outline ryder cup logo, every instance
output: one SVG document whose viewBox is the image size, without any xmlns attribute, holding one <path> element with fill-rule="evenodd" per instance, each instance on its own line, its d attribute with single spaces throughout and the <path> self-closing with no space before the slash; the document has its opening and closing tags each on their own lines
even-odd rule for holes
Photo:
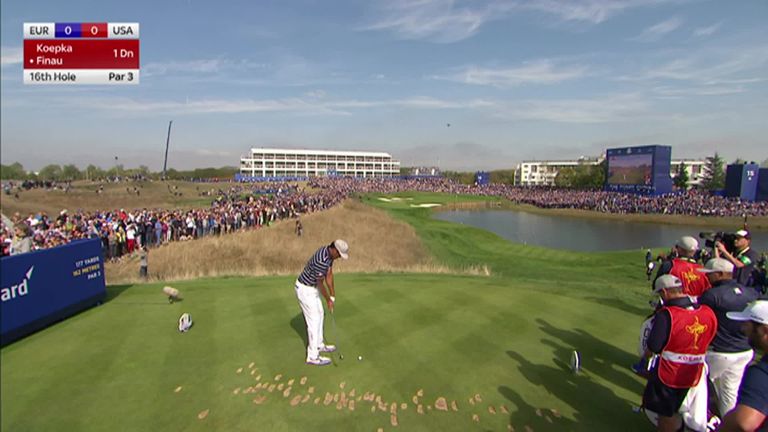
<svg viewBox="0 0 768 432">
<path fill-rule="evenodd" d="M 28 294 L 29 286 L 29 282 L 35 266 L 31 266 L 26 273 L 24 278 L 18 284 L 7 287 L 3 287 L 0 291 L 0 300 L 4 302 L 12 300 L 18 297 L 24 296 Z"/>
</svg>

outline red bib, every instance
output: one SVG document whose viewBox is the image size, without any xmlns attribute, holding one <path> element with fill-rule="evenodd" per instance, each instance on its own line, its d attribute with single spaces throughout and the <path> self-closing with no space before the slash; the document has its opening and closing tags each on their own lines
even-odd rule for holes
<svg viewBox="0 0 768 432">
<path fill-rule="evenodd" d="M 666 385 L 673 388 L 690 388 L 697 385 L 701 376 L 705 360 L 705 354 L 717 331 L 717 319 L 714 313 L 708 306 L 703 305 L 696 309 L 688 309 L 675 306 L 665 307 L 669 312 L 671 317 L 671 329 L 668 341 L 661 353 L 659 364 L 659 378 Z"/>
</svg>

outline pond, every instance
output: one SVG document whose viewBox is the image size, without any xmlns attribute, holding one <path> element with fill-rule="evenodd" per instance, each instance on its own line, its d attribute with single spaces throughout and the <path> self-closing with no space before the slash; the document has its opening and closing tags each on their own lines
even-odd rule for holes
<svg viewBox="0 0 768 432">
<path fill-rule="evenodd" d="M 677 239 L 684 235 L 698 237 L 699 231 L 710 231 L 706 228 L 650 223 L 628 222 L 557 216 L 550 216 L 510 210 L 457 210 L 436 212 L 434 217 L 441 220 L 465 224 L 490 231 L 510 241 L 552 248 L 591 252 L 625 250 L 664 247 L 671 247 Z M 752 247 L 759 252 L 768 251 L 768 232 L 752 231 Z M 723 230 L 734 230 L 739 227 L 722 227 Z M 702 247 L 704 242 L 700 240 Z"/>
</svg>

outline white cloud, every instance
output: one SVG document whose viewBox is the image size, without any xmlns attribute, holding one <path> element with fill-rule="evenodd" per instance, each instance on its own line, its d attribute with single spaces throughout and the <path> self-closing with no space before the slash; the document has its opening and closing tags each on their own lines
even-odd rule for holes
<svg viewBox="0 0 768 432">
<path fill-rule="evenodd" d="M 585 22 L 595 24 L 601 23 L 616 15 L 630 9 L 652 6 L 667 3 L 676 3 L 680 0 L 541 0 L 529 2 L 521 2 L 521 7 L 546 13 L 553 15 L 564 21 L 570 21 Z"/>
<path fill-rule="evenodd" d="M 401 0 L 395 0 L 384 3 L 384 16 L 372 24 L 363 28 L 363 30 L 390 30 L 401 39 L 423 39 L 435 42 L 447 43 L 459 41 L 474 35 L 483 24 L 494 17 L 492 13 L 493 2 L 480 2 L 472 3 L 472 7 L 458 7 L 455 0 L 421 0 L 417 1 Z"/>
<path fill-rule="evenodd" d="M 220 58 L 202 59 L 179 61 L 157 62 L 145 64 L 142 68 L 142 73 L 145 77 L 170 74 L 179 75 L 206 74 L 217 74 L 224 71 L 237 70 L 265 69 L 267 65 L 263 63 L 255 63 L 248 60 L 235 60 Z"/>
<path fill-rule="evenodd" d="M 632 120 L 642 116 L 647 116 L 650 110 L 649 105 L 645 100 L 635 94 L 627 94 L 588 99 L 538 100 L 529 100 L 510 103 L 497 107 L 496 116 L 510 120 L 534 120 L 561 123 L 586 124 L 619 122 Z"/>
<path fill-rule="evenodd" d="M 535 1 L 513 0 L 475 0 L 471 1 L 453 0 L 381 0 L 380 7 L 381 16 L 374 20 L 372 24 L 362 27 L 362 30 L 390 31 L 398 37 L 404 39 L 426 40 L 441 43 L 450 43 L 460 41 L 473 36 L 488 22 L 505 19 L 515 13 L 536 12 L 552 16 L 561 21 L 568 21 L 598 24 L 626 10 L 666 3 L 676 3 L 684 0 L 539 0 Z"/>
<path fill-rule="evenodd" d="M 691 54 L 682 54 L 678 52 L 670 52 L 665 55 L 674 58 L 665 62 L 658 66 L 649 68 L 634 75 L 628 75 L 617 78 L 621 80 L 632 81 L 655 80 L 666 80 L 687 81 L 701 85 L 742 84 L 764 81 L 765 70 L 768 65 L 768 45 L 734 48 L 717 48 L 701 50 Z"/>
<path fill-rule="evenodd" d="M 588 68 L 581 65 L 558 67 L 553 60 L 546 59 L 526 62 L 522 66 L 509 68 L 488 68 L 473 66 L 466 67 L 456 73 L 433 77 L 439 79 L 477 85 L 487 85 L 499 87 L 509 87 L 527 84 L 552 84 L 584 77 L 588 74 Z"/>
<path fill-rule="evenodd" d="M 12 65 L 19 64 L 23 62 L 23 47 L 0 47 L 0 66 L 4 67 Z"/>
<path fill-rule="evenodd" d="M 679 28 L 683 24 L 683 20 L 677 17 L 674 17 L 658 23 L 643 30 L 641 34 L 631 39 L 632 40 L 642 42 L 652 42 L 660 39 L 667 34 L 672 32 Z"/>
<path fill-rule="evenodd" d="M 697 37 L 709 36 L 715 33 L 721 28 L 722 22 L 719 22 L 712 25 L 705 27 L 701 27 L 697 28 L 693 31 L 693 35 Z"/>
</svg>

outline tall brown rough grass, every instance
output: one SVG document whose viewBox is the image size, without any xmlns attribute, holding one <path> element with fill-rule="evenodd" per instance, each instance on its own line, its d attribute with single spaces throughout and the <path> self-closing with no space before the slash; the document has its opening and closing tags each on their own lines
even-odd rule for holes
<svg viewBox="0 0 768 432">
<path fill-rule="evenodd" d="M 344 238 L 350 245 L 350 259 L 336 261 L 333 268 L 337 272 L 419 272 L 488 275 L 488 268 L 451 269 L 434 263 L 411 226 L 393 219 L 383 211 L 366 206 L 354 200 L 347 200 L 341 205 L 323 212 L 307 215 L 301 218 L 305 233 L 301 238 L 294 234 L 294 220 L 281 221 L 267 228 L 170 244 L 149 251 L 149 280 L 185 280 L 203 277 L 230 276 L 298 275 L 309 258 L 318 248 L 338 238 Z M 119 262 L 105 265 L 108 284 L 140 282 L 138 257 L 134 255 Z"/>
</svg>

